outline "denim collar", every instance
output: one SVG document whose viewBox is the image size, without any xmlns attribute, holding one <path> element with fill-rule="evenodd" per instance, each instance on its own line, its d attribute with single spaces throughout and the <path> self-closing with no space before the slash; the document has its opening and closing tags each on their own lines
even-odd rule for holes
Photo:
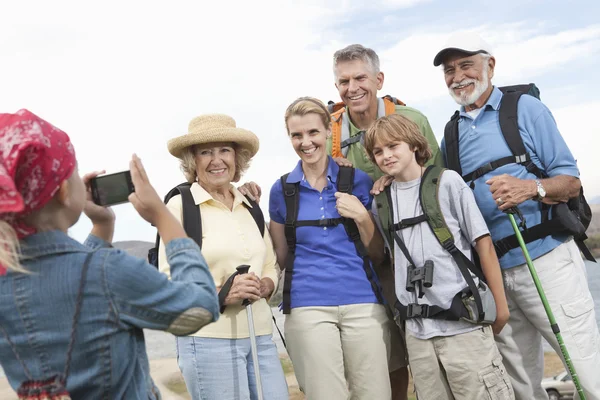
<svg viewBox="0 0 600 400">
<path fill-rule="evenodd" d="M 41 232 L 28 236 L 21 241 L 21 252 L 24 257 L 37 257 L 59 253 L 82 252 L 87 252 L 92 251 L 92 249 L 80 243 L 63 232 L 59 230 L 53 230 L 51 231 Z"/>
</svg>

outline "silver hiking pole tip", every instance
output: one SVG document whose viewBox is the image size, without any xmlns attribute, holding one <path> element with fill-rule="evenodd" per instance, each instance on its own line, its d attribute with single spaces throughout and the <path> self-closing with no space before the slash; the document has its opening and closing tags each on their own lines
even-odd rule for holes
<svg viewBox="0 0 600 400">
<path fill-rule="evenodd" d="M 580 400 L 586 400 L 586 397 L 580 384 L 577 373 L 573 365 L 569 354 L 560 332 L 560 329 L 548 302 L 544 291 L 528 251 L 521 233 L 514 217 L 514 212 L 507 212 L 509 218 L 519 244 L 524 256 L 531 275 L 547 315 L 552 329 L 559 345 L 561 352 L 569 373 L 574 383 L 580 398 Z"/>
<path fill-rule="evenodd" d="M 259 364 L 257 350 L 256 338 L 255 334 L 252 310 L 252 305 L 248 299 L 245 299 L 242 303 L 246 309 L 248 321 L 249 336 L 251 347 L 253 366 L 256 384 L 257 396 L 257 400 L 263 400 L 262 382 L 261 380 Z M 249 272 L 250 265 L 241 265 L 236 268 L 239 274 L 245 274 Z"/>
</svg>

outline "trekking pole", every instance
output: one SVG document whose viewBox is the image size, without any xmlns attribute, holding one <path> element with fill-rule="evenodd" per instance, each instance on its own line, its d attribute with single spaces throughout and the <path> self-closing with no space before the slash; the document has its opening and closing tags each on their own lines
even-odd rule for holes
<svg viewBox="0 0 600 400">
<path fill-rule="evenodd" d="M 263 395 L 262 388 L 259 365 L 257 350 L 256 338 L 254 328 L 253 316 L 252 311 L 252 305 L 248 299 L 245 299 L 242 304 L 245 306 L 247 314 L 248 322 L 249 335 L 251 347 L 252 358 L 254 366 L 254 371 L 256 383 L 257 393 L 257 400 L 263 400 Z M 239 274 L 245 274 L 249 272 L 250 265 L 241 265 L 236 268 Z"/>
<path fill-rule="evenodd" d="M 532 261 L 529 254 L 522 236 L 511 210 L 508 210 L 508 215 L 517 239 L 525 257 L 527 265 L 532 276 L 535 285 L 547 315 L 552 329 L 556 337 L 569 372 L 576 387 L 578 393 L 581 400 L 587 400 L 579 381 L 578 376 L 570 358 L 568 351 L 563 341 L 559 326 L 548 303 L 546 296 Z"/>
</svg>

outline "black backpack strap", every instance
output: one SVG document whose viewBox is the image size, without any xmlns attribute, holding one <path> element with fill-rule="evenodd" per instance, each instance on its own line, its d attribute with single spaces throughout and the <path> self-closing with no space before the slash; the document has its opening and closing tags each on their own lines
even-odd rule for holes
<svg viewBox="0 0 600 400">
<path fill-rule="evenodd" d="M 595 258 L 585 243 L 585 239 L 587 239 L 587 235 L 584 235 L 584 237 L 575 239 L 575 242 L 585 259 L 592 262 L 597 263 L 596 259 Z"/>
<path fill-rule="evenodd" d="M 340 166 L 339 169 L 337 179 L 337 190 L 343 193 L 352 194 L 354 181 L 355 169 L 352 167 Z"/>
<path fill-rule="evenodd" d="M 458 143 L 459 139 L 458 130 L 458 125 L 460 114 L 461 113 L 457 110 L 446 124 L 444 132 L 445 151 L 446 159 L 446 164 L 449 169 L 453 170 L 462 175 L 462 169 L 460 164 Z"/>
<path fill-rule="evenodd" d="M 340 145 L 340 148 L 344 148 L 356 143 L 360 142 L 361 143 L 363 142 L 363 138 L 365 134 L 365 131 L 361 131 L 356 134 L 356 135 L 342 141 Z"/>
<path fill-rule="evenodd" d="M 463 318 L 469 318 L 470 316 L 468 311 L 462 301 L 463 292 L 459 292 L 453 299 L 450 308 L 444 309 L 435 305 L 412 303 L 407 305 L 403 305 L 398 300 L 395 304 L 395 307 L 398 312 L 398 318 L 402 320 L 417 318 L 424 318 L 457 321 Z"/>
<path fill-rule="evenodd" d="M 409 263 L 410 265 L 415 266 L 415 264 L 403 240 L 396 230 L 393 230 L 393 236 L 396 243 L 405 257 Z"/>
<path fill-rule="evenodd" d="M 355 246 L 357 253 L 363 260 L 363 267 L 368 280 L 377 299 L 380 304 L 384 304 L 383 298 L 380 290 L 376 282 L 375 274 L 371 266 L 370 260 L 368 252 L 361 239 L 359 230 L 354 220 L 347 218 L 343 218 L 344 227 L 348 236 Z M 352 194 L 354 181 L 355 171 L 354 167 L 345 167 L 341 166 L 339 169 L 337 179 L 337 191 L 348 194 Z"/>
<path fill-rule="evenodd" d="M 264 215 L 258 203 L 246 196 L 246 199 L 252 207 L 246 207 L 254 219 L 262 237 L 264 237 L 265 229 L 265 222 Z"/>
<path fill-rule="evenodd" d="M 527 154 L 524 144 L 522 140 L 518 126 L 518 121 L 517 108 L 519 99 L 523 93 L 518 91 L 508 91 L 503 94 L 499 111 L 499 120 L 500 128 L 504 138 L 508 145 L 512 153 L 515 157 Z"/>
<path fill-rule="evenodd" d="M 416 225 L 422 222 L 426 222 L 428 217 L 424 214 L 421 215 L 416 217 L 410 218 L 406 218 L 401 220 L 397 223 L 392 224 L 392 229 L 395 231 L 405 229 L 412 226 Z"/>
<path fill-rule="evenodd" d="M 197 243 L 200 248 L 202 247 L 202 229 L 200 209 L 195 203 L 193 196 L 190 189 L 191 185 L 189 184 L 185 184 L 177 186 L 182 197 L 183 221 L 183 226 L 187 235 Z"/>
<path fill-rule="evenodd" d="M 527 168 L 527 170 L 533 173 L 537 176 L 539 170 L 531 160 L 530 155 L 528 153 L 517 156 L 509 156 L 490 162 L 467 174 L 462 176 L 463 180 L 466 182 L 474 181 L 487 173 L 492 171 L 505 165 L 517 163 L 522 164 Z"/>
<path fill-rule="evenodd" d="M 235 271 L 227 280 L 223 286 L 222 285 L 221 289 L 218 294 L 218 297 L 220 309 L 220 314 L 224 313 L 225 309 L 226 309 L 225 300 L 231 289 L 234 279 L 239 273 L 238 271 Z"/>
<path fill-rule="evenodd" d="M 390 247 L 390 255 L 393 259 L 394 255 L 394 247 L 393 243 L 394 237 L 393 233 L 394 217 L 394 205 L 392 201 L 391 192 L 391 185 L 387 185 L 384 190 L 386 199 L 388 203 L 388 213 L 387 226 L 382 226 L 386 231 L 388 240 L 388 244 Z M 383 225 L 384 220 L 380 219 Z"/>
<path fill-rule="evenodd" d="M 288 183 L 287 180 L 289 174 L 285 174 L 280 178 L 286 207 L 286 219 L 284 228 L 288 249 L 288 253 L 285 262 L 285 267 L 283 293 L 283 298 L 282 302 L 284 314 L 289 314 L 291 310 L 291 290 L 293 270 L 295 258 L 296 242 L 296 225 L 299 209 L 299 183 Z"/>
<path fill-rule="evenodd" d="M 521 91 L 522 86 L 518 86 L 502 88 L 503 94 L 499 111 L 499 121 L 501 132 L 505 140 L 513 155 L 512 159 L 509 157 L 497 160 L 493 163 L 499 164 L 489 171 L 502 166 L 511 163 L 521 164 L 526 167 L 528 171 L 540 178 L 545 177 L 545 174 L 532 162 L 523 142 L 518 125 L 518 102 L 520 98 L 525 92 Z"/>
<path fill-rule="evenodd" d="M 566 222 L 555 216 L 554 217 L 521 232 L 523 240 L 526 244 L 553 234 L 573 234 L 575 243 L 588 261 L 597 262 L 583 241 L 588 237 L 584 234 L 574 234 L 566 229 L 565 225 L 573 226 L 575 224 Z M 494 246 L 499 259 L 512 249 L 519 247 L 519 243 L 515 235 L 513 234 L 494 242 Z M 553 207 L 566 207 L 566 205 L 559 205 Z"/>
<path fill-rule="evenodd" d="M 202 247 L 202 226 L 200 208 L 196 205 L 190 190 L 192 183 L 183 183 L 170 190 L 164 198 L 164 203 L 167 204 L 171 198 L 177 195 L 181 195 L 182 199 L 182 224 L 187 235 L 197 243 L 200 248 Z M 157 233 L 155 241 L 155 246 L 148 251 L 148 262 L 158 268 L 158 251 L 160 244 L 160 235 Z"/>
</svg>

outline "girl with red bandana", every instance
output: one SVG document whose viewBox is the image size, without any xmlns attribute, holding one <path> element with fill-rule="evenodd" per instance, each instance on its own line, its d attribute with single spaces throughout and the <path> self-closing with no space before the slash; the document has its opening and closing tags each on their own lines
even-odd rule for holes
<svg viewBox="0 0 600 400">
<path fill-rule="evenodd" d="M 199 248 L 186 234 L 180 224 L 167 209 L 151 185 L 140 159 L 134 155 L 129 165 L 135 190 L 128 199 L 142 217 L 156 226 L 165 243 L 171 269 L 171 281 L 148 263 L 111 246 L 115 220 L 114 212 L 92 203 L 89 180 L 101 173 L 95 172 L 79 177 L 74 149 L 67 134 L 27 110 L 21 110 L 14 114 L 0 114 L 0 275 L 0 363 L 12 387 L 23 396 L 34 383 L 50 379 L 75 398 L 134 398 L 157 399 L 161 397 L 150 376 L 142 328 L 168 331 L 176 335 L 186 335 L 217 319 L 219 312 L 215 286 Z M 76 223 L 83 211 L 93 222 L 92 232 L 83 245 L 67 236 L 68 229 Z"/>
</svg>

